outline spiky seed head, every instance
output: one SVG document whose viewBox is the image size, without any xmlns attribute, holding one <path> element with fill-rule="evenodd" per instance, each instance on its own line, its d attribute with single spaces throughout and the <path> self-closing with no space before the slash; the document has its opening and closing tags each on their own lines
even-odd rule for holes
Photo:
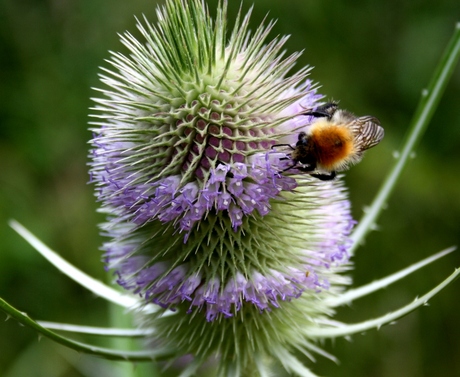
<svg viewBox="0 0 460 377">
<path fill-rule="evenodd" d="M 110 240 L 103 245 L 107 267 L 116 271 L 119 284 L 164 309 L 178 310 L 173 320 L 157 315 L 143 320 L 161 323 L 157 341 L 178 348 L 178 354 L 192 354 L 202 362 L 215 353 L 220 359 L 220 373 L 233 368 L 243 371 L 267 358 L 286 360 L 294 349 L 314 349 L 301 330 L 303 324 L 326 319 L 332 312 L 318 295 L 335 295 L 348 280 L 337 274 L 347 268 L 350 231 L 353 225 L 346 194 L 340 181 L 322 182 L 308 176 L 292 177 L 281 173 L 286 166 L 285 154 L 272 151 L 273 145 L 295 139 L 300 128 L 308 127 L 309 117 L 300 115 L 305 109 L 317 106 L 321 98 L 312 82 L 307 80 L 308 66 L 287 77 L 299 54 L 283 57 L 282 49 L 286 37 L 265 41 L 273 23 L 249 33 L 249 14 L 238 18 L 231 34 L 227 35 L 226 2 L 219 6 L 214 22 L 202 1 L 169 0 L 157 11 L 158 23 L 154 26 L 146 20 L 137 23 L 144 40 L 140 42 L 127 32 L 120 38 L 130 53 L 112 53 L 110 70 L 103 67 L 101 97 L 94 99 L 91 175 L 107 222 L 100 226 Z"/>
</svg>

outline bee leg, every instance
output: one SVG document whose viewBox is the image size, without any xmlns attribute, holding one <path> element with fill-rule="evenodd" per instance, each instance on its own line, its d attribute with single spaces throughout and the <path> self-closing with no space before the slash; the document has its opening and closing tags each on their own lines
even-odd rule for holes
<svg viewBox="0 0 460 377">
<path fill-rule="evenodd" d="M 311 174 L 316 168 L 316 164 L 307 164 L 303 163 L 299 164 L 298 161 L 295 161 L 295 164 L 284 170 L 282 171 L 288 170 L 292 168 L 295 168 L 300 171 L 306 173 Z"/>
<path fill-rule="evenodd" d="M 315 111 L 309 111 L 301 114 L 304 115 L 308 115 L 316 117 L 331 117 L 329 116 L 331 115 L 324 111 L 317 110 Z"/>
<path fill-rule="evenodd" d="M 316 163 L 300 163 L 300 165 L 298 160 L 293 160 L 293 164 L 290 166 L 282 170 L 282 172 L 284 172 L 294 168 L 302 172 L 309 173 L 313 172 L 316 168 Z M 284 157 L 286 158 L 281 158 L 280 160 L 293 159 L 290 157 Z"/>
<path fill-rule="evenodd" d="M 325 104 L 321 106 L 320 106 L 313 111 L 309 111 L 302 114 L 304 115 L 310 115 L 316 117 L 326 117 L 330 119 L 335 111 L 339 105 L 335 102 L 329 102 Z"/>
<path fill-rule="evenodd" d="M 289 170 L 295 167 L 297 165 L 296 164 L 289 166 L 289 167 L 282 170 L 282 172 L 288 171 Z"/>
<path fill-rule="evenodd" d="M 274 145 L 270 148 L 273 149 L 276 147 L 279 147 L 286 146 L 290 148 L 291 150 L 295 150 L 294 146 L 293 148 L 292 145 L 288 144 L 278 144 Z"/>
<path fill-rule="evenodd" d="M 328 181 L 332 180 L 336 177 L 336 173 L 337 172 L 333 171 L 329 174 L 309 174 L 313 177 L 318 179 L 322 181 Z"/>
</svg>

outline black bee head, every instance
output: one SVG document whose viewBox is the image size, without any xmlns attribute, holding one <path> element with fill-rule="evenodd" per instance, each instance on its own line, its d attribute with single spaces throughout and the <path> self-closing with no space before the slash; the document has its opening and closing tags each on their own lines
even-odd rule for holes
<svg viewBox="0 0 460 377">
<path fill-rule="evenodd" d="M 306 133 L 304 132 L 300 132 L 298 136 L 298 143 L 297 141 L 296 146 L 303 146 L 308 144 L 308 139 L 309 139 Z"/>
</svg>

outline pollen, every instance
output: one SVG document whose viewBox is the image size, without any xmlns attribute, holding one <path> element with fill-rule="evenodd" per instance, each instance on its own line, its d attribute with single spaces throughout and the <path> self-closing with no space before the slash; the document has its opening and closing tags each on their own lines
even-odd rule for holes
<svg viewBox="0 0 460 377">
<path fill-rule="evenodd" d="M 338 169 L 348 162 L 346 161 L 353 155 L 354 151 L 353 134 L 345 125 L 336 125 L 321 121 L 313 127 L 311 136 L 313 143 L 316 147 L 317 159 L 322 168 L 332 171 Z"/>
</svg>

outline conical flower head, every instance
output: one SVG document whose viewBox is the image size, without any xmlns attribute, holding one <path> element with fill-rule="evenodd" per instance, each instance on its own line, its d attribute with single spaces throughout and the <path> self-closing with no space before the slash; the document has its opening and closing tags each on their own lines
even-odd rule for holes
<svg viewBox="0 0 460 377">
<path fill-rule="evenodd" d="M 270 27 L 262 28 L 249 40 L 247 31 L 249 16 L 237 25 L 227 45 L 224 10 L 218 14 L 215 27 L 206 11 L 194 12 L 195 4 L 185 2 L 174 18 L 169 16 L 177 5 L 170 1 L 163 10 L 158 12 L 159 27 L 137 25 L 148 43 L 144 46 L 128 33 L 121 39 L 131 52 L 130 58 L 114 53 L 111 62 L 117 71 L 101 78 L 112 90 L 102 90 L 108 98 L 96 100 L 101 105 L 95 110 L 103 112 L 101 128 L 96 131 L 93 171 L 97 180 L 103 183 L 103 188 L 99 194 L 101 200 L 119 209 L 117 214 L 140 226 L 155 219 L 165 223 L 172 222 L 179 231 L 187 235 L 211 211 L 227 211 L 234 230 L 241 225 L 243 216 L 257 212 L 264 216 L 269 210 L 269 199 L 276 197 L 280 191 L 294 189 L 295 181 L 291 178 L 281 176 L 268 160 L 254 158 L 258 154 L 267 152 L 280 136 L 280 125 L 302 106 L 312 107 L 318 98 L 308 82 L 303 81 L 308 69 L 303 70 L 289 80 L 283 78 L 295 61 L 296 54 L 282 62 L 279 53 L 286 38 L 263 45 Z M 298 108 L 292 108 L 288 117 L 281 111 L 296 103 Z M 296 84 L 300 86 L 297 91 L 287 94 Z"/>
<path fill-rule="evenodd" d="M 292 323 L 302 317 L 307 324 L 331 314 L 331 309 L 316 298 L 318 290 L 336 294 L 348 280 L 337 274 L 347 267 L 348 236 L 353 225 L 346 195 L 339 180 L 324 182 L 308 176 L 288 176 L 284 171 L 290 162 L 286 155 L 271 148 L 278 143 L 294 143 L 300 130 L 307 130 L 313 117 L 301 115 L 305 110 L 317 107 L 321 96 L 307 78 L 309 67 L 287 77 L 299 54 L 284 58 L 281 50 L 286 38 L 265 41 L 273 24 L 250 33 L 248 29 L 249 15 L 237 21 L 232 32 L 227 34 L 226 4 L 220 5 L 214 23 L 204 4 L 197 0 L 189 1 L 169 0 L 158 12 L 158 24 L 137 23 L 146 43 L 141 43 L 127 32 L 121 37 L 130 54 L 113 53 L 109 61 L 114 67 L 100 78 L 109 88 L 101 90 L 103 97 L 97 99 L 91 168 L 92 178 L 97 184 L 97 195 L 109 220 L 101 226 L 111 240 L 103 245 L 108 268 L 115 270 L 120 285 L 167 309 L 180 309 L 174 320 L 155 317 L 155 321 L 164 321 L 159 338 L 178 347 L 182 353 L 191 353 L 202 361 L 214 353 L 230 362 L 225 366 L 243 369 L 257 361 L 247 353 L 270 339 L 274 350 L 288 345 L 305 351 L 304 335 L 298 329 L 303 325 Z M 238 357 L 239 343 L 249 333 L 252 338 Z M 258 357 L 278 357 L 265 346 L 258 353 Z M 275 322 L 291 329 L 282 335 L 275 333 Z M 216 330 L 220 323 L 227 341 L 220 344 Z M 196 334 L 188 325 L 195 320 Z"/>
</svg>

